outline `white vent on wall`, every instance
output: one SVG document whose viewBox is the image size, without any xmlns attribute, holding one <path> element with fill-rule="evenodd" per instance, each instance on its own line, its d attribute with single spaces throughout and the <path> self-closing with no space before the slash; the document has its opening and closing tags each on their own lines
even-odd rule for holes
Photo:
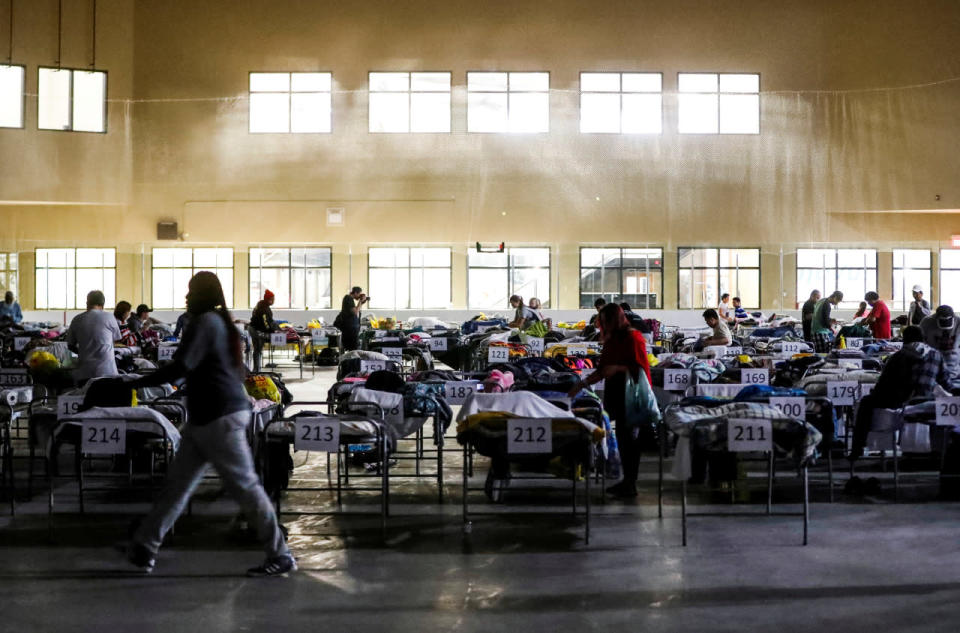
<svg viewBox="0 0 960 633">
<path fill-rule="evenodd" d="M 341 207 L 326 208 L 326 222 L 327 226 L 343 226 L 345 219 L 345 209 Z"/>
</svg>

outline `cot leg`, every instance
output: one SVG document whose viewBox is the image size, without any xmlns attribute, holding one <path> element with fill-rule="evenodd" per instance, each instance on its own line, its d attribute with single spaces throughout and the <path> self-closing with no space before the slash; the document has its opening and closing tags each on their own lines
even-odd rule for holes
<svg viewBox="0 0 960 633">
<path fill-rule="evenodd" d="M 685 548 L 687 545 L 687 482 L 685 478 L 682 478 L 681 487 L 681 508 L 682 540 L 682 544 Z"/>
<path fill-rule="evenodd" d="M 892 440 L 893 465 L 894 467 L 894 500 L 899 501 L 899 458 L 897 442 L 896 431 L 894 431 L 891 436 Z"/>
<path fill-rule="evenodd" d="M 586 518 L 585 525 L 585 544 L 589 546 L 590 540 L 590 523 L 591 515 L 590 482 L 590 478 L 588 475 L 585 479 L 585 498 L 586 496 L 585 505 Z"/>
<path fill-rule="evenodd" d="M 472 525 L 469 519 L 468 508 L 469 472 L 468 456 L 469 452 L 468 444 L 465 443 L 463 449 L 462 476 L 462 514 L 463 530 L 464 534 L 470 534 L 472 531 Z"/>
<path fill-rule="evenodd" d="M 805 547 L 808 543 L 809 519 L 809 490 L 808 469 L 806 465 L 803 466 L 803 486 L 804 490 L 803 513 L 803 544 Z"/>
<path fill-rule="evenodd" d="M 828 481 L 829 491 L 828 490 L 829 499 L 829 503 L 834 503 L 833 468 L 833 454 L 832 439 L 830 446 L 827 450 Z"/>
<path fill-rule="evenodd" d="M 79 506 L 81 515 L 85 512 L 84 504 L 83 485 L 83 476 L 82 455 L 80 445 L 78 445 L 75 454 L 75 466 L 78 483 Z"/>
<path fill-rule="evenodd" d="M 443 433 L 438 420 L 434 417 L 435 431 L 437 438 L 437 464 L 438 496 L 439 502 L 441 505 L 444 501 L 444 482 L 443 459 L 444 440 Z"/>
<path fill-rule="evenodd" d="M 772 502 L 774 478 L 774 455 L 773 451 L 770 451 L 768 461 L 768 477 L 767 498 L 766 511 L 768 515 L 771 514 L 772 508 Z"/>
<path fill-rule="evenodd" d="M 386 523 L 389 510 L 388 501 L 389 488 L 388 477 L 389 470 L 387 463 L 388 458 L 385 438 L 381 433 L 380 442 L 381 470 L 382 500 L 381 517 L 381 526 L 382 538 L 386 541 L 387 531 Z"/>
<path fill-rule="evenodd" d="M 345 469 L 344 464 L 343 456 L 346 449 L 345 449 L 344 445 L 340 444 L 337 451 L 337 483 L 336 492 L 338 509 L 342 510 L 342 483 L 341 472 L 342 468 Z"/>
<path fill-rule="evenodd" d="M 661 421 L 659 425 L 658 442 L 659 442 L 658 467 L 658 518 L 663 519 L 663 488 L 665 449 L 664 426 Z"/>
</svg>

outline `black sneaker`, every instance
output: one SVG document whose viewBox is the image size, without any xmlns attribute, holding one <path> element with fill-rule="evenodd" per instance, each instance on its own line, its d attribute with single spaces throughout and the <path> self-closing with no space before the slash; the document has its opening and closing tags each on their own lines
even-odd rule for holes
<svg viewBox="0 0 960 633">
<path fill-rule="evenodd" d="M 261 565 L 247 570 L 247 577 L 262 577 L 285 576 L 289 573 L 297 570 L 296 562 L 292 555 L 286 555 L 277 557 L 269 558 Z"/>
<path fill-rule="evenodd" d="M 141 544 L 131 541 L 127 548 L 127 558 L 130 563 L 139 569 L 142 573 L 149 574 L 154 570 L 155 564 L 155 554 Z"/>
</svg>

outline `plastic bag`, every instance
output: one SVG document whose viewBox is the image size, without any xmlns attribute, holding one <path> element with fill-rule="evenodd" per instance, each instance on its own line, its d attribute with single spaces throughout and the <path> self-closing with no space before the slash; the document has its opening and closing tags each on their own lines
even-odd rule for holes
<svg viewBox="0 0 960 633">
<path fill-rule="evenodd" d="M 634 428 L 642 428 L 655 429 L 660 422 L 661 416 L 653 390 L 649 383 L 645 372 L 641 369 L 637 380 L 634 379 L 630 372 L 627 372 L 625 395 L 625 423 Z"/>
</svg>

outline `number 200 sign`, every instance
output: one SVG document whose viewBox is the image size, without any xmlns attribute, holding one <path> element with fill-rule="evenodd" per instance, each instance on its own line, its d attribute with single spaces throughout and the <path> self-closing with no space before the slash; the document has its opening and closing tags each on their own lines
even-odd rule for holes
<svg viewBox="0 0 960 633">
<path fill-rule="evenodd" d="M 296 420 L 295 425 L 294 448 L 298 450 L 306 450 L 322 452 L 337 452 L 340 438 L 340 420 L 317 417 L 303 417 Z"/>
<path fill-rule="evenodd" d="M 770 405 L 778 409 L 785 415 L 797 419 L 805 420 L 805 415 L 806 409 L 804 397 L 771 397 L 769 400 Z"/>
<path fill-rule="evenodd" d="M 743 452 L 766 451 L 772 450 L 772 426 L 770 420 L 748 419 L 729 419 L 727 430 L 727 449 L 731 452 Z"/>
<path fill-rule="evenodd" d="M 552 421 L 548 419 L 527 419 L 517 418 L 508 420 L 507 429 L 507 454 L 552 453 Z"/>
<path fill-rule="evenodd" d="M 960 397 L 945 397 L 936 399 L 936 424 L 942 426 L 952 426 L 960 424 Z"/>
</svg>

